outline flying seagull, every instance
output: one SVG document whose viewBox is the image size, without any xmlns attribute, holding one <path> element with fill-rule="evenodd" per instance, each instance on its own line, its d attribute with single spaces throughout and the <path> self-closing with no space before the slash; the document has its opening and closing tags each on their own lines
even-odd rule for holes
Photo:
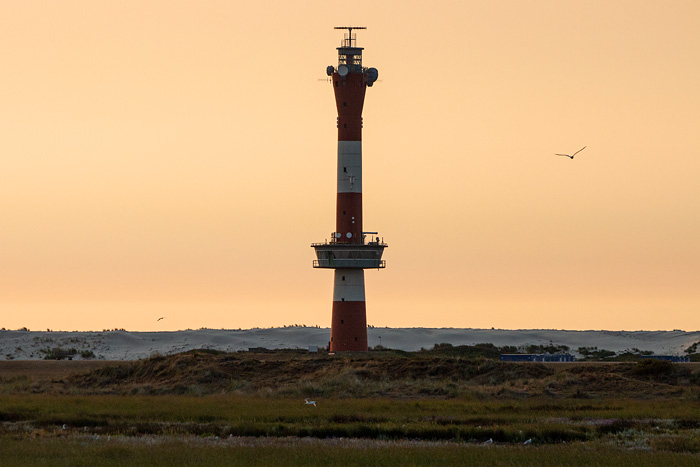
<svg viewBox="0 0 700 467">
<path fill-rule="evenodd" d="M 165 318 L 163 317 L 161 317 L 156 320 L 159 321 Z"/>
<path fill-rule="evenodd" d="M 573 159 L 575 155 L 582 151 L 582 150 L 586 148 L 586 146 L 584 146 L 584 147 L 577 151 L 572 155 L 566 154 L 555 154 L 555 155 L 568 157 L 571 159 Z"/>
</svg>

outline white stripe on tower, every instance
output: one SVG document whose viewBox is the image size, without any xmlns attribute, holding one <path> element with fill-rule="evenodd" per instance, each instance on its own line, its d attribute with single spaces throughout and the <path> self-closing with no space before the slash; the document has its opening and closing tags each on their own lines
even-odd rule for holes
<svg viewBox="0 0 700 467">
<path fill-rule="evenodd" d="M 338 170 L 337 193 L 362 193 L 362 140 L 358 141 L 338 141 Z"/>
<path fill-rule="evenodd" d="M 334 292 L 333 300 L 337 302 L 354 301 L 365 301 L 364 269 L 335 269 Z"/>
</svg>

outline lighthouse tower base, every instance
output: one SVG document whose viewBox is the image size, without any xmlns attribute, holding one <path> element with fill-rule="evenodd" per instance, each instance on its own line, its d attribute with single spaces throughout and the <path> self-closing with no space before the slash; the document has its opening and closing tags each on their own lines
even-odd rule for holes
<svg viewBox="0 0 700 467">
<path fill-rule="evenodd" d="M 366 305 L 365 298 L 364 269 L 339 268 L 335 269 L 334 292 L 331 327 L 330 351 L 357 351 L 364 352 L 368 351 L 367 336 Z"/>
<path fill-rule="evenodd" d="M 331 338 L 328 350 L 336 352 L 349 351 L 364 352 L 368 351 L 364 272 L 364 268 L 383 269 L 386 263 L 381 259 L 384 249 L 388 246 L 378 237 L 376 232 L 363 232 L 363 241 L 366 235 L 372 235 L 368 243 L 336 243 L 337 235 L 332 235 L 333 240 L 329 242 L 311 244 L 316 251 L 317 258 L 313 263 L 314 268 L 334 269 L 334 286 L 331 328 Z"/>
</svg>

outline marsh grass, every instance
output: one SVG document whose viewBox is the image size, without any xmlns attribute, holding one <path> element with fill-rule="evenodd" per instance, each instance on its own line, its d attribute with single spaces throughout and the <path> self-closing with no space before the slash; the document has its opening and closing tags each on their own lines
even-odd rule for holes
<svg viewBox="0 0 700 467">
<path fill-rule="evenodd" d="M 0 384 L 0 453 L 1 465 L 93 465 L 99 457 L 101 465 L 378 465 L 478 464 L 615 465 L 700 465 L 700 404 L 697 369 L 661 363 L 571 365 L 513 364 L 459 356 L 410 356 L 386 353 L 337 358 L 272 354 L 245 356 L 205 352 L 190 352 L 179 355 L 101 366 L 90 361 L 89 371 L 64 375 L 55 372 L 44 378 L 5 372 Z M 305 406 L 302 398 L 312 396 L 319 406 Z M 41 375 L 50 368 L 41 362 Z"/>
<path fill-rule="evenodd" d="M 700 408 L 677 400 L 648 404 L 637 401 L 562 401 L 540 400 L 514 401 L 447 400 L 433 399 L 417 400 L 367 399 L 319 399 L 318 407 L 306 406 L 300 399 L 225 395 L 201 397 L 187 396 L 98 396 L 14 395 L 0 399 L 0 421 L 11 422 L 0 428 L 2 436 L 23 431 L 17 424 L 22 422 L 47 435 L 88 432 L 99 435 L 181 435 L 235 437 L 361 438 L 383 440 L 407 440 L 481 442 L 490 439 L 500 443 L 519 444 L 530 438 L 537 444 L 599 440 L 633 430 L 650 437 L 661 435 L 687 438 L 697 432 Z M 695 444 L 690 442 L 685 444 L 693 453 Z M 674 445 L 668 441 L 658 448 Z"/>
</svg>

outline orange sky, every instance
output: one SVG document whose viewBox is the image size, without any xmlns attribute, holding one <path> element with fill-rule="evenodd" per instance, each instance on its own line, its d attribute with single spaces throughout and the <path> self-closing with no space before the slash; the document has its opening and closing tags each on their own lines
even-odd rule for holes
<svg viewBox="0 0 700 467">
<path fill-rule="evenodd" d="M 366 272 L 368 323 L 379 326 L 605 329 L 700 329 L 700 61 L 700 1 L 454 1 L 348 2 L 114 1 L 29 1 L 0 3 L 0 163 L 0 327 L 56 330 L 242 328 L 300 324 L 330 326 L 333 273 L 312 268 L 312 242 L 323 241 L 335 227 L 336 106 L 324 67 L 336 63 L 342 33 L 331 28 L 341 25 L 368 26 L 357 34 L 366 66 L 378 67 L 380 81 L 367 92 L 364 114 L 363 155 L 364 228 L 379 231 L 388 245 L 386 270 Z M 574 161 L 553 155 L 585 146 Z"/>
</svg>

